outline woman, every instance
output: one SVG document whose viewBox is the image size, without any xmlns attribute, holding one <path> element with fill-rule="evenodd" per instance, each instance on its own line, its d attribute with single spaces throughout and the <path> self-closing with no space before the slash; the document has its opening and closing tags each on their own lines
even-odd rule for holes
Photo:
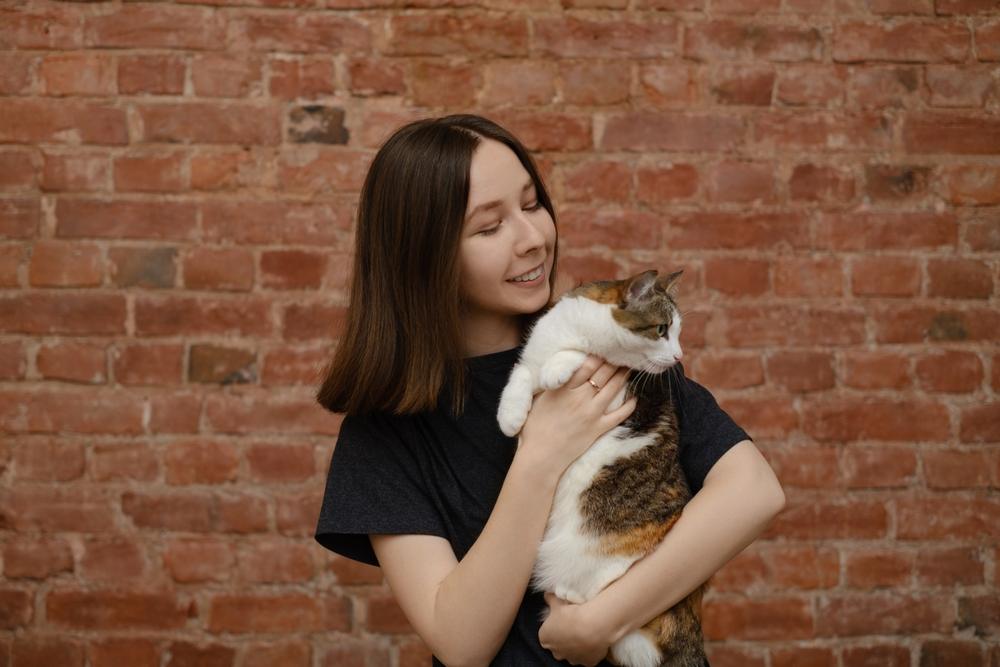
<svg viewBox="0 0 1000 667">
<path fill-rule="evenodd" d="M 373 160 L 360 197 L 353 279 L 346 328 L 317 397 L 325 408 L 346 414 L 331 462 L 316 538 L 323 546 L 351 558 L 380 566 L 404 614 L 435 656 L 434 665 L 482 665 L 599 664 L 614 641 L 680 600 L 753 540 L 783 506 L 784 496 L 771 470 L 744 431 L 720 409 L 709 392 L 682 376 L 679 409 L 682 465 L 695 495 L 661 545 L 593 599 L 579 606 L 528 590 L 530 575 L 560 474 L 599 437 L 629 417 L 634 401 L 605 413 L 629 371 L 590 357 L 565 386 L 538 394 L 518 439 L 503 437 L 495 417 L 500 394 L 531 324 L 552 302 L 556 261 L 555 212 L 530 155 L 513 136 L 484 117 L 458 115 L 407 124 L 390 137 Z M 543 625 L 539 615 L 547 603 L 553 610 Z"/>
</svg>

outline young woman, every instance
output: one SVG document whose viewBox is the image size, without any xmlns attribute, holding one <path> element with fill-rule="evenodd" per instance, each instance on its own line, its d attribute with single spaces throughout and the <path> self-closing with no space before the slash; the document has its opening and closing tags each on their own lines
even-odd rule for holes
<svg viewBox="0 0 1000 667">
<path fill-rule="evenodd" d="M 565 386 L 538 394 L 518 439 L 503 436 L 495 417 L 500 394 L 531 324 L 553 300 L 557 237 L 553 207 L 530 154 L 513 136 L 490 120 L 469 114 L 412 122 L 395 132 L 376 154 L 361 191 L 350 302 L 345 328 L 317 398 L 326 409 L 346 414 L 332 457 L 315 539 L 340 555 L 379 566 L 407 618 L 434 655 L 434 665 L 487 665 L 602 664 L 611 643 L 676 603 L 756 538 L 783 505 L 785 499 L 775 476 L 746 433 L 721 410 L 709 392 L 680 373 L 679 420 L 682 464 L 694 496 L 660 546 L 589 602 L 577 605 L 527 590 L 532 568 L 561 473 L 598 438 L 629 417 L 634 401 L 605 413 L 628 373 L 591 356 Z M 546 604 L 553 610 L 543 625 L 539 617 Z"/>
</svg>

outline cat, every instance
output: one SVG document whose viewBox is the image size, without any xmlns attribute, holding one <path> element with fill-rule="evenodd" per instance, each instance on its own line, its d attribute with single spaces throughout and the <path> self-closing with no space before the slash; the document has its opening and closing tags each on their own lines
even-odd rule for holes
<svg viewBox="0 0 1000 667">
<path fill-rule="evenodd" d="M 615 365 L 630 367 L 629 381 L 607 408 L 613 411 L 634 394 L 638 405 L 626 420 L 605 434 L 568 467 L 560 479 L 532 575 L 532 586 L 577 604 L 589 600 L 657 546 L 680 515 L 691 495 L 678 458 L 678 427 L 669 371 L 682 357 L 680 344 L 681 318 L 675 299 L 680 270 L 661 278 L 653 269 L 622 280 L 596 281 L 580 285 L 564 294 L 535 322 L 501 395 L 496 419 L 507 436 L 515 436 L 524 424 L 535 392 L 564 385 L 591 353 Z M 699 611 L 707 581 L 670 609 L 609 647 L 609 660 L 624 667 L 702 667 L 705 657 Z"/>
</svg>

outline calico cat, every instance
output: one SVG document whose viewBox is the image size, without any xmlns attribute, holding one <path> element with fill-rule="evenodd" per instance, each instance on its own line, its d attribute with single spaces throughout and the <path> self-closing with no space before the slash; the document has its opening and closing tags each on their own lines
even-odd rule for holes
<svg viewBox="0 0 1000 667">
<path fill-rule="evenodd" d="M 621 406 L 629 396 L 637 396 L 637 407 L 623 423 L 603 435 L 562 474 L 532 575 L 532 587 L 575 603 L 586 602 L 657 546 L 678 518 L 691 495 L 678 459 L 678 426 L 668 370 L 682 358 L 679 341 L 681 318 L 674 297 L 681 270 L 660 278 L 654 269 L 623 280 L 586 283 L 567 292 L 535 323 L 501 395 L 497 419 L 503 432 L 511 437 L 521 431 L 535 392 L 564 385 L 590 353 L 631 370 L 628 384 L 610 404 L 609 411 Z M 678 604 L 609 647 L 610 661 L 625 667 L 702 667 L 705 658 L 700 621 L 701 600 L 706 584 L 702 584 Z"/>
</svg>

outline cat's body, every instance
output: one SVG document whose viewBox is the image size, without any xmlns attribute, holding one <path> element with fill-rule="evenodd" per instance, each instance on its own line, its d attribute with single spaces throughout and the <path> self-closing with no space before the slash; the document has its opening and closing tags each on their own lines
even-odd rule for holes
<svg viewBox="0 0 1000 667">
<path fill-rule="evenodd" d="M 629 395 L 637 395 L 637 407 L 627 420 L 604 435 L 568 467 L 560 479 L 532 577 L 532 586 L 577 604 L 589 600 L 657 546 L 678 517 L 691 495 L 679 463 L 677 421 L 670 389 L 669 369 L 680 357 L 680 317 L 670 291 L 681 272 L 657 280 L 655 270 L 621 281 L 602 281 L 583 285 L 565 294 L 534 326 L 501 397 L 497 420 L 506 434 L 516 435 L 525 420 L 534 392 L 563 385 L 590 353 L 604 358 L 613 364 L 633 368 L 628 387 L 615 398 L 608 410 L 618 408 Z M 703 585 L 675 606 L 610 647 L 611 661 L 627 667 L 700 667 L 705 659 L 699 617 Z"/>
</svg>

